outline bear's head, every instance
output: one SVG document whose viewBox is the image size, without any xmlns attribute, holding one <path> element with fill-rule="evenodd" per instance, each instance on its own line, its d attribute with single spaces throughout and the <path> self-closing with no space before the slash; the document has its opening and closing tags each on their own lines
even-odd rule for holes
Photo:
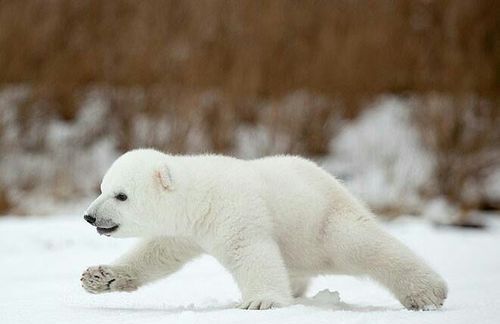
<svg viewBox="0 0 500 324">
<path fill-rule="evenodd" d="M 87 222 L 96 227 L 99 234 L 116 237 L 140 237 L 162 235 L 167 235 L 175 229 L 175 223 L 174 216 L 177 205 L 175 202 L 177 193 L 173 182 L 169 160 L 167 155 L 151 149 L 140 149 L 125 153 L 114 162 L 105 175 L 101 184 L 101 194 L 87 209 L 84 218 Z"/>
</svg>

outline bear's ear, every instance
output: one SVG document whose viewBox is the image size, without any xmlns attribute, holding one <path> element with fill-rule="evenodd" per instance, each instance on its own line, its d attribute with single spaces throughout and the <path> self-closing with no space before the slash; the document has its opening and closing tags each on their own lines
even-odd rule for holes
<svg viewBox="0 0 500 324">
<path fill-rule="evenodd" d="M 167 190 L 173 190 L 173 183 L 170 171 L 167 165 L 166 164 L 162 164 L 156 169 L 155 173 L 155 177 L 156 179 L 163 188 Z"/>
</svg>

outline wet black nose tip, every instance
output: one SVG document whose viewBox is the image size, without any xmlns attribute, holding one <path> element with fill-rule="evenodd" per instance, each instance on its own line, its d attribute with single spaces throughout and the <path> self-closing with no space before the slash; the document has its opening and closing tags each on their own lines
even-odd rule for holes
<svg viewBox="0 0 500 324">
<path fill-rule="evenodd" d="M 96 219 L 96 218 L 90 215 L 84 215 L 84 218 L 88 223 L 93 224 L 95 223 Z"/>
</svg>

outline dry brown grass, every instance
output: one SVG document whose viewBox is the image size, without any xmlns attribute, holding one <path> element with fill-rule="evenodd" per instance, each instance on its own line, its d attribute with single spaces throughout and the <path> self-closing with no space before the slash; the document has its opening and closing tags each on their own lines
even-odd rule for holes
<svg viewBox="0 0 500 324">
<path fill-rule="evenodd" d="M 9 211 L 12 206 L 11 206 L 7 197 L 7 193 L 5 189 L 1 189 L 0 192 L 0 216 L 6 212 Z"/>
<path fill-rule="evenodd" d="M 463 1 L 459 0 L 437 1 L 299 1 L 287 0 L 265 1 L 197 1 L 160 1 L 40 0 L 12 1 L 2 0 L 0 6 L 0 83 L 29 82 L 36 86 L 41 96 L 48 97 L 60 103 L 59 111 L 66 119 L 74 116 L 74 93 L 86 86 L 105 83 L 115 86 L 140 86 L 146 88 L 159 84 L 170 89 L 174 87 L 181 91 L 215 88 L 232 98 L 280 96 L 294 90 L 303 88 L 330 96 L 340 95 L 351 100 L 375 93 L 414 91 L 474 92 L 483 95 L 497 95 L 499 82 L 500 46 L 499 14 L 494 0 Z"/>
</svg>

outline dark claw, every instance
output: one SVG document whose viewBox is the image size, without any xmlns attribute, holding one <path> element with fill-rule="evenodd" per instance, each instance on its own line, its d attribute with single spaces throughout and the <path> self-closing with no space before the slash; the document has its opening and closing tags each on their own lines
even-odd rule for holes
<svg viewBox="0 0 500 324">
<path fill-rule="evenodd" d="M 110 289 L 111 282 L 112 283 L 117 279 L 113 279 L 111 280 L 107 283 L 107 288 Z"/>
</svg>

